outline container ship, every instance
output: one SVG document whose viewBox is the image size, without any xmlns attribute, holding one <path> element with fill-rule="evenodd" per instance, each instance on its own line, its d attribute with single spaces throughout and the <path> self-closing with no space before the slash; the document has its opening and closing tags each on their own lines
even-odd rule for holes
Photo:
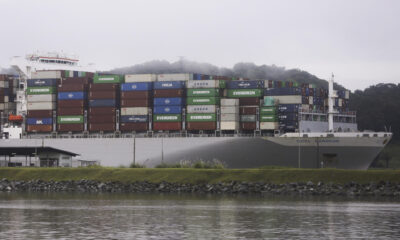
<svg viewBox="0 0 400 240">
<path fill-rule="evenodd" d="M 349 90 L 333 90 L 333 76 L 329 83 L 328 89 L 320 88 L 312 84 L 301 84 L 291 81 L 258 80 L 192 73 L 158 74 L 130 74 L 122 75 L 97 73 L 86 70 L 70 58 L 57 56 L 30 55 L 23 59 L 14 59 L 12 65 L 19 72 L 19 76 L 0 76 L 1 97 L 2 137 L 0 147 L 34 147 L 46 146 L 76 153 L 82 159 L 100 161 L 103 166 L 117 166 L 137 163 L 152 167 L 162 163 L 174 163 L 189 164 L 200 161 L 223 164 L 227 168 L 253 168 L 265 166 L 279 166 L 309 168 L 367 169 L 393 135 L 388 132 L 358 132 L 355 113 L 348 110 Z M 29 165 L 40 166 L 49 159 L 36 159 Z M 60 166 L 70 166 L 70 162 L 62 162 Z"/>
</svg>

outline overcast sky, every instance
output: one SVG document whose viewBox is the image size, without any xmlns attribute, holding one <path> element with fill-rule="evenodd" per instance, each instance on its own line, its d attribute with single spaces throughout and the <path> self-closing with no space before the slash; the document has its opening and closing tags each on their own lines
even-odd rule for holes
<svg viewBox="0 0 400 240">
<path fill-rule="evenodd" d="M 127 66 L 157 59 L 162 60 L 177 61 L 180 55 L 194 61 L 206 62 L 222 67 L 231 67 L 238 62 L 253 62 L 257 64 L 274 64 L 288 68 L 299 68 L 327 80 L 331 72 L 335 73 L 337 82 L 352 90 L 361 89 L 380 82 L 400 83 L 400 1 L 379 0 L 381 1 L 354 0 L 266 1 L 205 0 L 191 1 L 144 0 L 140 1 L 74 1 L 38 0 L 34 1 L 0 0 L 0 54 L 0 67 L 8 67 L 11 56 L 21 56 L 37 50 L 46 51 L 61 51 L 78 54 L 83 62 L 94 63 L 101 70 Z"/>
</svg>

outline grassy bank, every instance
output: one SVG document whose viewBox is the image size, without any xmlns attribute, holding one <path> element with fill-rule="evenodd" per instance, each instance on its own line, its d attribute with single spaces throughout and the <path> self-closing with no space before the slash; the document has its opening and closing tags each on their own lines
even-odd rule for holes
<svg viewBox="0 0 400 240">
<path fill-rule="evenodd" d="M 27 181 L 32 180 L 57 181 L 89 179 L 87 180 L 108 181 L 133 182 L 138 181 L 161 182 L 160 181 L 186 183 L 211 183 L 237 181 L 278 183 L 301 182 L 313 181 L 314 182 L 322 181 L 326 183 L 330 182 L 343 184 L 352 181 L 359 183 L 365 183 L 383 181 L 400 182 L 400 170 L 370 170 L 366 171 L 350 170 L 324 169 L 292 169 L 288 168 L 282 169 L 184 169 L 150 169 L 110 168 L 103 168 L 101 167 L 97 168 L 0 168 L 0 178 L 6 178 L 10 180 L 22 180 Z"/>
</svg>

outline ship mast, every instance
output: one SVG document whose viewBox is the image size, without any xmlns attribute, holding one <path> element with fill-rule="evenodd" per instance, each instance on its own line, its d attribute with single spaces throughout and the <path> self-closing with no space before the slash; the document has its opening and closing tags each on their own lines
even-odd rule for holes
<svg viewBox="0 0 400 240">
<path fill-rule="evenodd" d="M 329 129 L 328 127 L 329 132 L 333 132 L 334 131 L 333 122 L 333 115 L 336 113 L 333 108 L 334 103 L 334 99 L 337 98 L 336 92 L 333 89 L 334 75 L 333 72 L 331 78 L 329 81 L 329 85 L 328 102 L 328 123 Z"/>
</svg>

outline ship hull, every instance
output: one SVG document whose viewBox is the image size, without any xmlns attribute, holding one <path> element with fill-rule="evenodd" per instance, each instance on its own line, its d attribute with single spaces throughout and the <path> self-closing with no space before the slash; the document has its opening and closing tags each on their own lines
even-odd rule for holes
<svg viewBox="0 0 400 240">
<path fill-rule="evenodd" d="M 104 166 L 127 166 L 133 162 L 146 165 L 148 167 L 153 167 L 161 163 L 193 163 L 199 161 L 221 163 L 228 168 L 254 168 L 266 166 L 277 166 L 311 168 L 323 168 L 329 167 L 345 169 L 367 169 L 372 162 L 387 143 L 387 139 L 382 137 L 360 138 L 305 138 L 259 137 L 169 137 L 149 138 L 139 137 L 137 138 L 77 138 L 55 139 L 17 139 L 1 140 L 0 146 L 48 146 L 80 154 L 80 158 L 87 160 L 98 160 Z"/>
</svg>

